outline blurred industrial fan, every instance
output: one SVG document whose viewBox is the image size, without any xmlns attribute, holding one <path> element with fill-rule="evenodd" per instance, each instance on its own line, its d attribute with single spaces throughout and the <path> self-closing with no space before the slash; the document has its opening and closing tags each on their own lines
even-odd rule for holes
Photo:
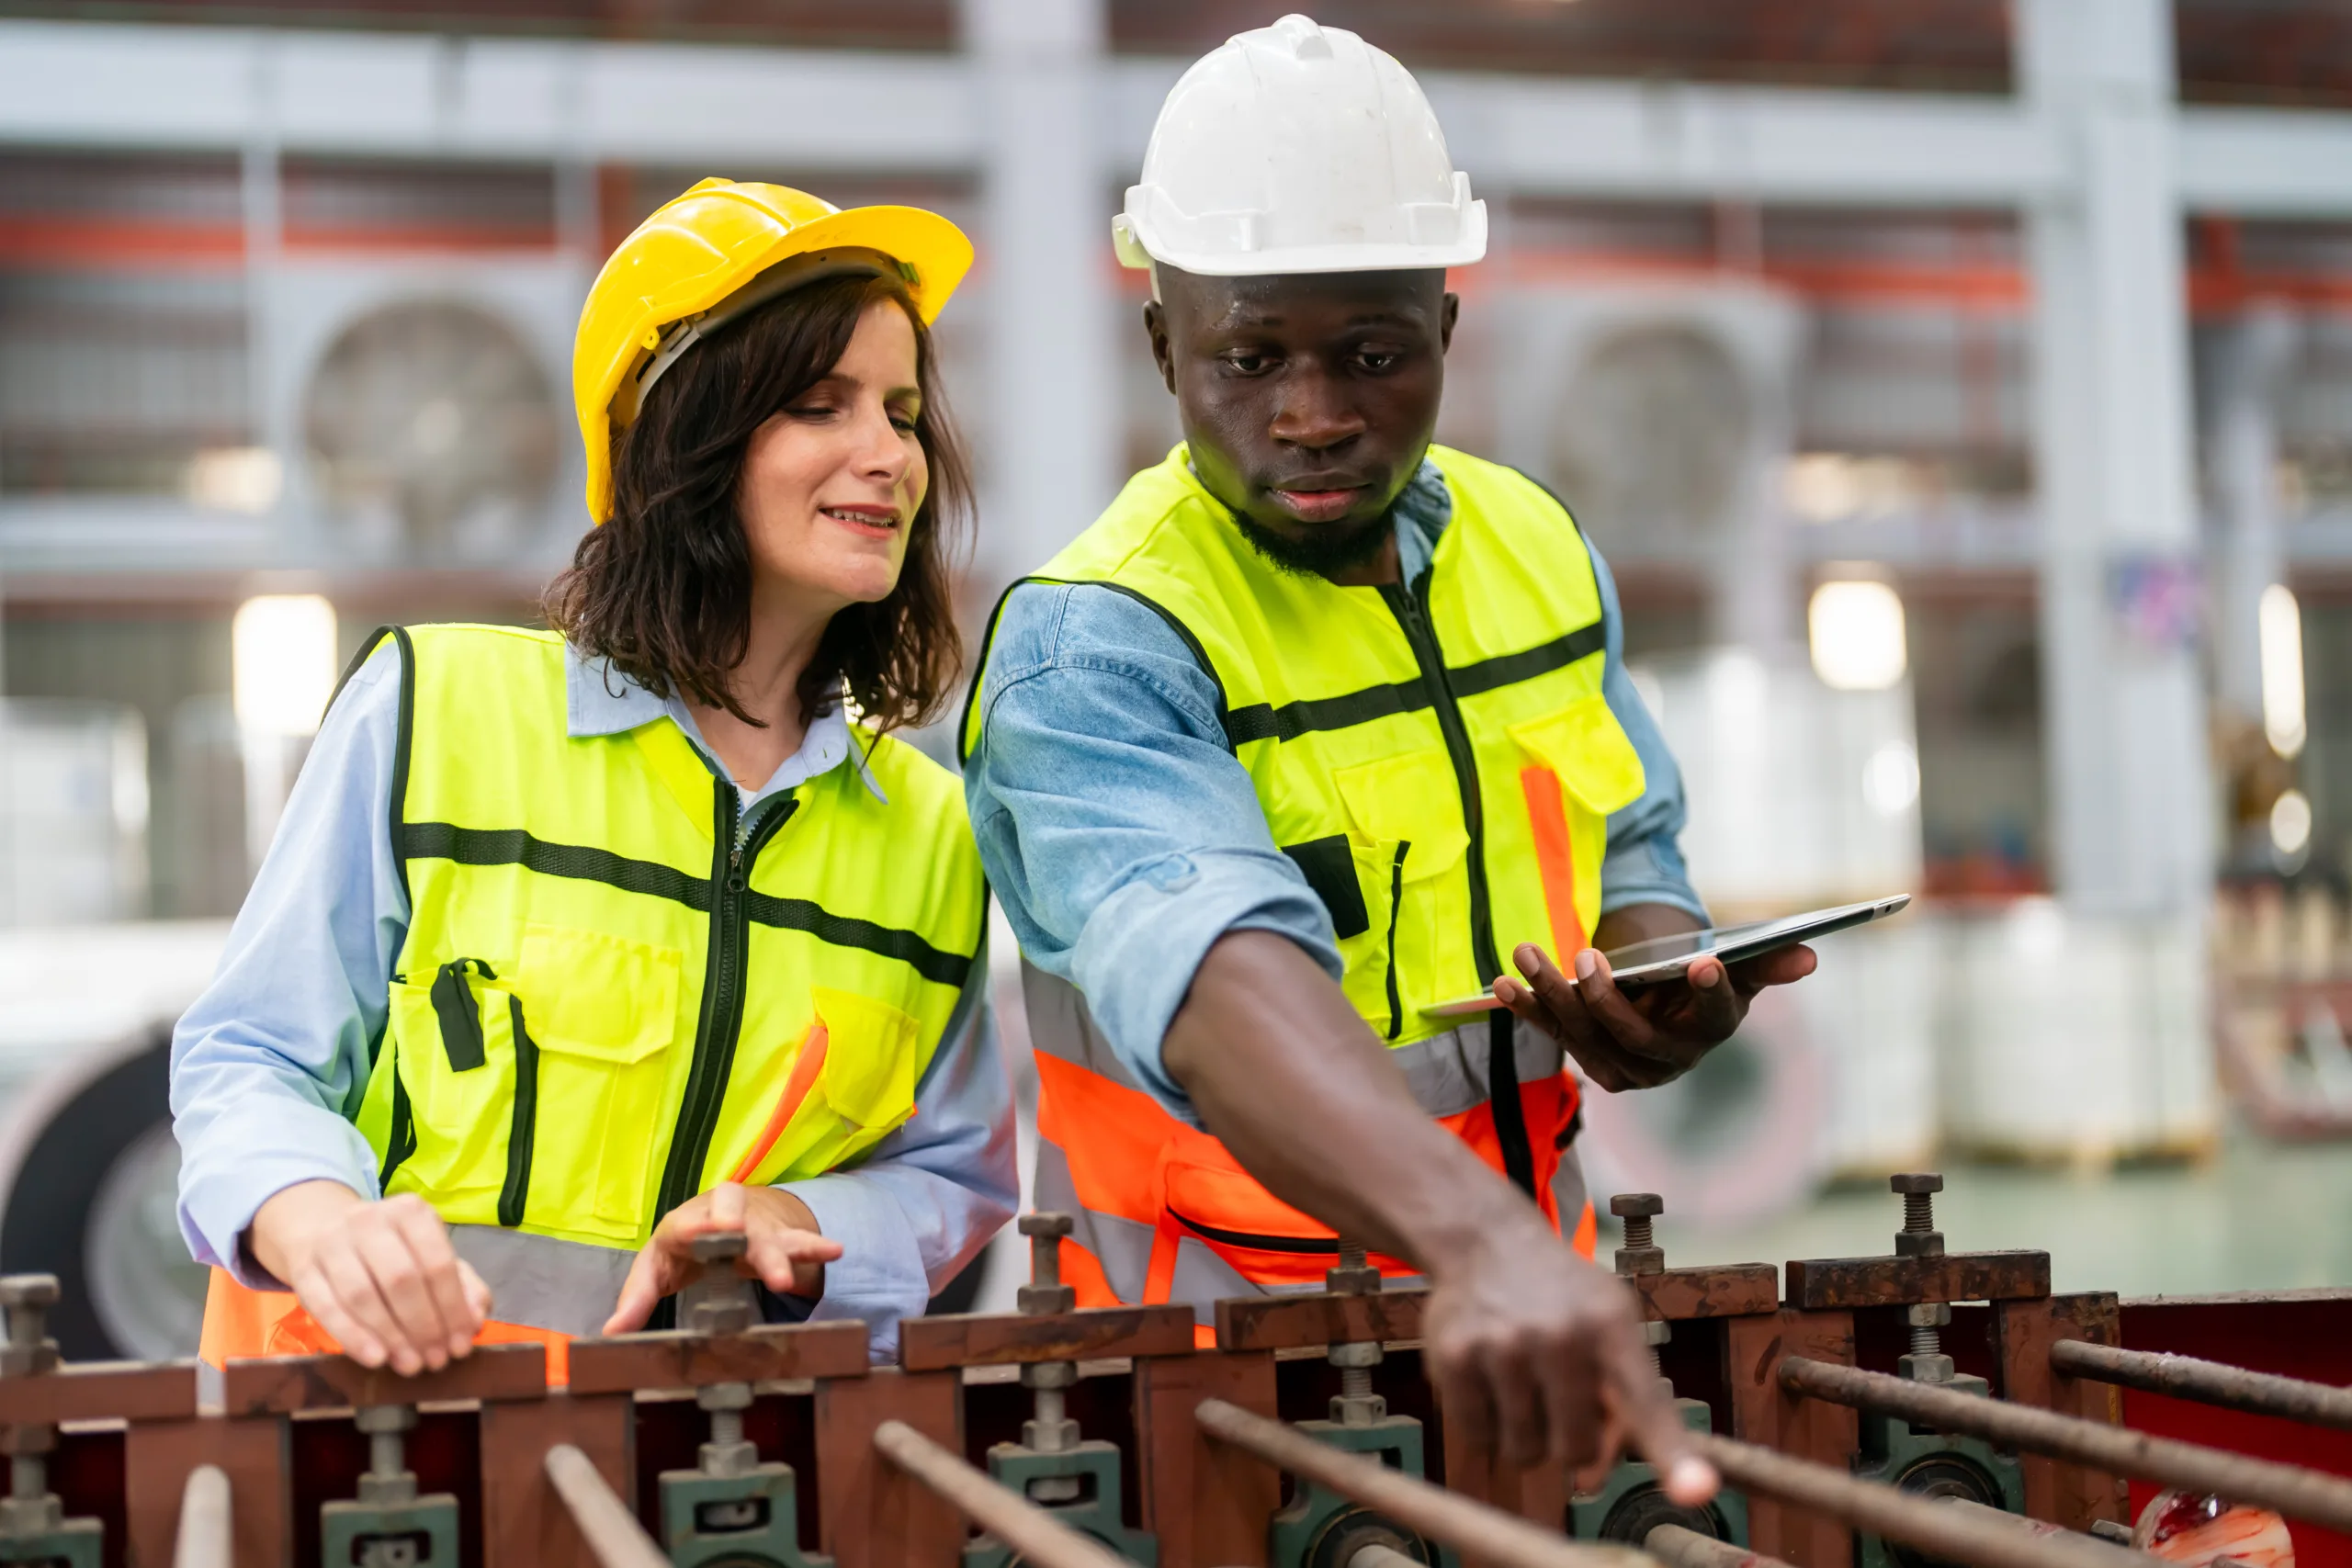
<svg viewBox="0 0 2352 1568">
<path fill-rule="evenodd" d="M 317 362 L 300 414 L 323 509 L 361 536 L 354 541 L 363 553 L 483 559 L 510 551 L 538 512 L 558 469 L 561 427 L 552 389 L 536 355 L 511 326 L 480 308 L 453 300 L 419 299 L 379 306 L 344 327 Z"/>
<path fill-rule="evenodd" d="M 1560 397 L 1552 446 L 1552 470 L 1580 518 L 1609 542 L 1637 541 L 1642 554 L 1681 555 L 1719 540 L 1730 516 L 1749 456 L 1756 420 L 1746 378 L 1716 332 L 1685 321 L 1669 320 L 1632 323 L 1608 333 L 1582 357 Z"/>
</svg>

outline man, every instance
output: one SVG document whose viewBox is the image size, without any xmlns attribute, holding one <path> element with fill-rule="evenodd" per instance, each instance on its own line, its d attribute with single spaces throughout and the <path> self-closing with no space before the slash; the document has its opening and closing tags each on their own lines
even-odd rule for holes
<svg viewBox="0 0 2352 1568">
<path fill-rule="evenodd" d="M 1591 1233 L 1571 1153 L 1577 1094 L 1562 1053 L 1611 1090 L 1665 1082 L 1736 1029 L 1754 988 L 1809 973 L 1812 955 L 1794 949 L 1734 975 L 1702 960 L 1686 987 L 1621 995 L 1594 950 L 1704 924 L 1674 845 L 1682 813 L 1676 770 L 1622 669 L 1614 588 L 1560 504 L 1516 472 L 1430 445 L 1456 307 L 1442 271 L 1483 255 L 1486 220 L 1411 76 L 1353 35 L 1292 16 L 1213 51 L 1173 89 L 1116 231 L 1123 260 L 1154 272 L 1145 323 L 1187 437 L 1167 462 L 1136 477 L 1093 527 L 1001 604 L 966 721 L 967 792 L 984 861 L 1027 958 L 1030 1023 L 1043 1086 L 1037 1203 L 1076 1215 L 1063 1269 L 1084 1302 L 1191 1300 L 1317 1285 L 1343 1235 L 1432 1286 L 1428 1359 L 1442 1396 L 1516 1462 L 1597 1462 L 1629 1427 L 1682 1502 L 1702 1501 L 1714 1481 L 1675 1427 L 1622 1289 L 1559 1238 L 1563 1217 Z"/>
</svg>

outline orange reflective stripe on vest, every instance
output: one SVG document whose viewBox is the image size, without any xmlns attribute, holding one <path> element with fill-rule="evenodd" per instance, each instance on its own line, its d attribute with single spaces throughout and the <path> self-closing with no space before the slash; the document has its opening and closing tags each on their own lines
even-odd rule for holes
<svg viewBox="0 0 2352 1568">
<path fill-rule="evenodd" d="M 339 1353 L 344 1347 L 288 1292 L 259 1292 L 241 1284 L 217 1267 L 211 1270 L 199 1349 L 200 1359 L 219 1370 L 231 1359 Z M 546 1347 L 548 1383 L 553 1387 L 568 1383 L 568 1347 L 572 1336 L 531 1326 L 491 1321 L 473 1337 L 475 1345 L 538 1343 Z"/>
<path fill-rule="evenodd" d="M 1322 1289 L 1325 1270 L 1337 1261 L 1337 1233 L 1274 1196 L 1240 1167 L 1217 1138 L 1177 1121 L 1111 1055 L 1074 987 L 1025 965 L 1024 984 L 1040 1094 L 1035 1206 L 1071 1213 L 1074 1232 L 1062 1245 L 1063 1274 L 1081 1306 L 1178 1301 L 1192 1303 L 1202 1344 L 1213 1339 L 1213 1303 L 1231 1296 Z M 1479 1069 L 1487 1029 L 1480 1020 L 1475 1045 L 1451 1033 L 1391 1052 L 1422 1106 L 1499 1174 L 1504 1168 L 1502 1149 Z M 1532 1145 L 1536 1201 L 1555 1228 L 1563 1226 L 1552 1184 L 1563 1156 L 1560 1139 L 1577 1111 L 1578 1086 L 1563 1071 L 1559 1048 L 1521 1031 L 1519 1101 Z M 1588 1204 L 1569 1217 L 1579 1250 L 1591 1257 L 1596 1224 Z M 1414 1269 L 1401 1260 L 1375 1256 L 1373 1260 L 1394 1283 L 1413 1281 Z"/>
</svg>

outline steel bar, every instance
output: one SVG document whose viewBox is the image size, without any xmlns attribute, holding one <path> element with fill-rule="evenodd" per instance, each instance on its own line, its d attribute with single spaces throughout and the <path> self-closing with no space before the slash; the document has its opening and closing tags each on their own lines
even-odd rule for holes
<svg viewBox="0 0 2352 1568">
<path fill-rule="evenodd" d="M 1530 1522 L 1384 1466 L 1376 1461 L 1340 1450 L 1281 1422 L 1262 1417 L 1221 1400 L 1208 1399 L 1198 1404 L 1195 1419 L 1211 1437 L 1385 1515 L 1405 1528 L 1499 1568 L 1654 1568 L 1646 1555 L 1630 1547 L 1575 1542 Z"/>
<path fill-rule="evenodd" d="M 2041 1537 L 2063 1537 L 2070 1540 L 2086 1541 L 2118 1555 L 2112 1559 L 2118 1568 L 2125 1568 L 2132 1563 L 2153 1564 L 2151 1556 L 2124 1545 L 2069 1530 L 2055 1522 L 2010 1513 L 1961 1496 L 1944 1495 L 1933 1499 L 1936 1506 L 1953 1509 L 2004 1529 Z"/>
<path fill-rule="evenodd" d="M 1781 1383 L 1794 1392 L 1855 1407 L 1879 1410 L 1932 1428 L 1972 1435 L 2003 1446 L 2263 1506 L 2338 1530 L 2352 1531 L 2352 1480 L 2165 1438 L 1850 1367 L 1791 1356 L 1781 1363 Z"/>
<path fill-rule="evenodd" d="M 2039 1537 L 1980 1519 L 1917 1495 L 1752 1444 L 1694 1432 L 1691 1440 L 1728 1482 L 1746 1490 L 1834 1517 L 1850 1526 L 1917 1549 L 1942 1561 L 1983 1568 L 2117 1568 L 2112 1548 L 2085 1537 Z"/>
<path fill-rule="evenodd" d="M 1419 1560 L 1390 1546 L 1374 1543 L 1360 1548 L 1349 1557 L 1344 1568 L 1427 1568 Z"/>
<path fill-rule="evenodd" d="M 643 1528 L 633 1512 L 605 1481 L 587 1454 L 575 1445 L 564 1443 L 548 1450 L 543 1467 L 584 1540 L 604 1568 L 669 1568 L 670 1560 Z"/>
<path fill-rule="evenodd" d="M 1752 1552 L 1744 1548 L 1679 1525 L 1664 1524 L 1655 1527 L 1645 1539 L 1644 1548 L 1668 1568 L 1792 1568 L 1782 1560 Z"/>
<path fill-rule="evenodd" d="M 204 1464 L 190 1470 L 184 1488 L 174 1551 L 174 1568 L 232 1568 L 232 1495 L 227 1473 L 217 1465 Z"/>
<path fill-rule="evenodd" d="M 2077 1340 L 2059 1340 L 2051 1347 L 2052 1367 L 2071 1375 L 2233 1409 L 2352 1430 L 2352 1389 L 2249 1370 L 2191 1357 L 2132 1350 Z"/>
<path fill-rule="evenodd" d="M 1055 1519 L 1051 1514 L 902 1421 L 887 1420 L 876 1427 L 873 1439 L 876 1450 L 1012 1550 L 1014 1558 L 1035 1568 L 1132 1568 L 1124 1560 L 1091 1538 Z"/>
</svg>

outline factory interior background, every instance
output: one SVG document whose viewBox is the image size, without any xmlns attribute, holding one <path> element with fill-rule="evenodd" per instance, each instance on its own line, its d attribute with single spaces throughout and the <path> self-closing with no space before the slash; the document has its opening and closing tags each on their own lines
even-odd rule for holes
<svg viewBox="0 0 2352 1568">
<path fill-rule="evenodd" d="M 1956 1247 L 2047 1247 L 2058 1287 L 2150 1294 L 2351 1283 L 2352 1114 L 2352 6 L 2309 0 L 1322 0 L 1316 19 L 1359 31 L 1419 73 L 1494 226 L 1488 258 L 1452 279 L 1464 302 L 1440 438 L 1524 468 L 1562 495 L 1617 574 L 1631 667 L 1686 773 L 1690 869 L 1720 922 L 1908 890 L 1905 916 L 1826 942 L 1817 977 L 1763 998 L 1736 1039 L 1670 1089 L 1592 1100 L 1583 1147 L 1594 1190 L 1663 1193 L 1659 1237 L 1673 1263 L 1881 1253 L 1899 1218 L 1889 1172 L 1941 1169 L 1940 1224 Z M 1178 436 L 1108 231 L 1163 94 L 1189 58 L 1280 13 L 1273 0 L 178 0 L 0 4 L 0 1269 L 55 1267 L 126 1353 L 188 1354 L 204 1282 L 176 1237 L 161 1041 L 207 976 L 344 660 L 380 624 L 456 618 L 524 622 L 585 525 L 568 385 L 572 322 L 602 256 L 657 204 L 712 173 L 941 209 L 975 235 L 978 268 L 940 325 L 947 390 L 977 456 L 982 517 L 959 597 L 969 638 L 1007 581 L 1041 561 Z M 1026 1060 L 1011 940 L 995 942 L 1007 1053 Z M 1000 1251 L 977 1288 L 1008 1307 L 1020 1267 Z"/>
</svg>

